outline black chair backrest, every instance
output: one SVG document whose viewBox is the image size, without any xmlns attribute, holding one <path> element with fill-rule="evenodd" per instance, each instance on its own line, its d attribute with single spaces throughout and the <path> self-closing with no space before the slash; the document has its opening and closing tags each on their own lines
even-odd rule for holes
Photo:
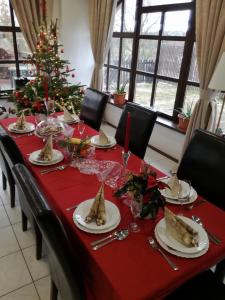
<svg viewBox="0 0 225 300">
<path fill-rule="evenodd" d="M 53 214 L 49 216 L 41 216 L 36 219 L 39 228 L 46 245 L 51 275 L 53 281 L 62 298 L 68 300 L 79 300 L 84 299 L 83 292 L 81 275 L 79 271 L 80 269 L 78 264 L 75 259 L 76 255 L 74 248 L 72 252 L 67 236 L 61 223 L 57 217 Z"/>
<path fill-rule="evenodd" d="M 37 183 L 30 172 L 25 165 L 21 164 L 16 164 L 12 169 L 17 188 L 18 188 L 19 197 L 21 204 L 22 207 L 24 207 L 26 212 L 31 212 L 34 218 L 38 217 L 37 216 L 46 214 L 48 215 L 52 213 L 52 212 L 48 205 L 46 200 Z"/>
<path fill-rule="evenodd" d="M 24 163 L 24 160 L 22 155 L 18 147 L 13 139 L 8 135 L 1 135 L 0 138 L 0 149 L 2 152 L 2 153 L 10 168 L 12 168 L 15 164 L 20 163 Z"/>
<path fill-rule="evenodd" d="M 181 160 L 178 170 L 177 174 L 179 179 L 187 179 L 191 181 L 192 186 L 196 189 L 197 193 L 216 205 L 221 208 L 225 210 L 225 186 L 224 182 L 225 178 L 225 139 L 218 136 L 209 132 L 202 130 L 195 130 L 194 134 Z"/>
<path fill-rule="evenodd" d="M 0 125 L 0 166 L 2 171 L 9 181 L 10 183 L 14 184 L 14 180 L 11 171 L 7 162 L 2 151 L 3 145 L 2 139 L 3 140 L 4 140 L 6 135 L 7 135 L 6 131 Z"/>
<path fill-rule="evenodd" d="M 128 102 L 125 107 L 122 113 L 117 129 L 115 137 L 118 144 L 124 147 L 125 134 L 127 115 L 129 111 L 131 114 L 131 120 L 130 141 L 130 151 L 142 159 L 143 159 L 145 154 L 146 150 L 153 128 L 157 117 L 157 113 L 153 110 L 149 108 L 144 107 L 134 103 Z"/>
<path fill-rule="evenodd" d="M 84 120 L 86 124 L 95 129 L 98 131 L 100 129 L 101 123 L 105 109 L 109 96 L 99 91 L 94 89 L 90 88 L 86 89 L 84 98 L 82 104 L 80 115 L 80 119 Z"/>
</svg>

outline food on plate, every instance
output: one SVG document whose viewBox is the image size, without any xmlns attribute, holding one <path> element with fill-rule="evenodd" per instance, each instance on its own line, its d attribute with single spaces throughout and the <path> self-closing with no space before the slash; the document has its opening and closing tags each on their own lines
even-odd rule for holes
<svg viewBox="0 0 225 300">
<path fill-rule="evenodd" d="M 44 147 L 41 151 L 38 156 L 38 160 L 43 161 L 51 161 L 53 156 L 53 147 L 52 140 L 52 136 L 51 134 L 48 138 L 46 143 Z"/>
<path fill-rule="evenodd" d="M 198 245 L 199 236 L 198 232 L 185 222 L 166 207 L 165 206 L 164 212 L 165 216 L 166 228 L 167 233 L 173 237 L 176 240 L 182 244 L 187 247 L 197 247 Z"/>
<path fill-rule="evenodd" d="M 15 126 L 14 124 L 14 129 L 20 130 L 24 130 L 26 126 L 26 121 L 24 113 L 24 112 L 23 110 L 21 114 L 17 119 Z"/>
<path fill-rule="evenodd" d="M 110 143 L 110 141 L 106 134 L 101 130 L 99 132 L 99 144 L 104 146 L 105 145 L 111 144 Z"/>
<path fill-rule="evenodd" d="M 179 193 L 182 191 L 180 190 L 182 187 L 176 174 L 175 175 L 171 177 L 167 184 L 168 184 L 169 188 L 166 188 L 166 194 L 169 196 L 174 197 L 178 197 Z"/>
<path fill-rule="evenodd" d="M 85 222 L 88 223 L 95 221 L 98 226 L 104 225 L 106 222 L 106 214 L 105 205 L 104 192 L 104 188 L 102 184 L 96 196 L 88 214 L 85 219 Z"/>
<path fill-rule="evenodd" d="M 64 121 L 69 122 L 73 122 L 74 120 L 74 118 L 66 108 L 65 107 L 63 108 L 64 114 Z"/>
</svg>

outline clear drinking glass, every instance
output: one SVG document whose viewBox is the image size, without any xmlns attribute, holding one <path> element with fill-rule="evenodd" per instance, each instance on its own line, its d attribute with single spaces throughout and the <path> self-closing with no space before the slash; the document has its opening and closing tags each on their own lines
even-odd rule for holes
<svg viewBox="0 0 225 300">
<path fill-rule="evenodd" d="M 81 139 L 85 130 L 85 124 L 83 120 L 80 120 L 78 124 L 78 130 L 80 134 L 81 137 Z"/>
<path fill-rule="evenodd" d="M 133 220 L 129 225 L 129 227 L 130 231 L 134 232 L 138 232 L 140 231 L 140 227 L 138 225 L 135 221 L 136 218 L 140 217 L 141 209 L 142 211 L 142 196 L 140 195 L 141 196 L 134 198 L 133 196 L 130 203 L 130 209 L 132 214 Z"/>
</svg>

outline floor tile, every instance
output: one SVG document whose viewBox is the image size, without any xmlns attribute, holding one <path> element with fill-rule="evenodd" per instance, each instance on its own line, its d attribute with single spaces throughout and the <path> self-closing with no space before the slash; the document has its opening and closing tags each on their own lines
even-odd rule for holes
<svg viewBox="0 0 225 300">
<path fill-rule="evenodd" d="M 29 284 L 32 280 L 21 252 L 20 251 L 0 258 L 0 296 L 4 295 L 25 285 Z"/>
<path fill-rule="evenodd" d="M 35 285 L 37 289 L 39 296 L 41 300 L 45 300 L 50 299 L 50 276 L 46 276 L 48 277 L 45 277 L 34 282 Z"/>
<path fill-rule="evenodd" d="M 30 284 L 26 286 L 16 290 L 4 296 L 0 297 L 0 300 L 38 300 L 40 299 L 35 288 L 33 284 Z M 45 298 L 45 300 L 49 299 L 47 298 Z M 44 300 L 44 298 L 42 299 Z"/>
<path fill-rule="evenodd" d="M 4 256 L 13 252 L 15 252 L 19 250 L 19 245 L 17 241 L 11 226 L 6 227 L 0 228 L 0 257 Z"/>
<path fill-rule="evenodd" d="M 15 233 L 17 239 L 21 248 L 23 249 L 31 246 L 35 244 L 35 242 L 34 233 L 32 231 L 30 226 L 29 225 L 27 231 L 22 231 L 22 224 L 21 222 L 13 225 L 13 229 Z"/>
<path fill-rule="evenodd" d="M 35 251 L 35 246 L 32 246 L 28 248 L 22 250 L 27 264 L 33 279 L 33 280 L 37 280 L 48 275 L 49 275 L 49 269 L 46 256 L 43 256 L 40 260 L 36 260 Z"/>
<path fill-rule="evenodd" d="M 5 205 L 5 208 L 8 216 L 10 220 L 10 223 L 13 224 L 20 222 L 21 222 L 21 210 L 19 205 L 17 205 L 13 208 L 11 208 L 10 204 L 6 204 L 8 205 Z"/>
<path fill-rule="evenodd" d="M 10 225 L 9 219 L 6 213 L 5 209 L 3 205 L 1 205 L 0 208 L 0 228 L 3 227 Z"/>
</svg>

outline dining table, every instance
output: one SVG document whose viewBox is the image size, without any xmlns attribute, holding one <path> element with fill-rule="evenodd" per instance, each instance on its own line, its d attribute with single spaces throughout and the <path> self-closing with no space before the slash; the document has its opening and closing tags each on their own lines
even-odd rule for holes
<svg viewBox="0 0 225 300">
<path fill-rule="evenodd" d="M 61 220 L 64 226 L 75 253 L 78 256 L 87 299 L 110 300 L 133 300 L 162 299 L 171 292 L 199 273 L 213 266 L 225 258 L 225 212 L 211 203 L 206 201 L 190 210 L 183 209 L 184 215 L 189 218 L 193 215 L 199 216 L 206 227 L 223 241 L 218 245 L 210 241 L 208 250 L 205 254 L 195 258 L 180 257 L 164 251 L 171 260 L 178 266 L 179 270 L 174 271 L 157 251 L 150 247 L 148 240 L 149 235 L 154 237 L 154 230 L 156 225 L 165 215 L 161 208 L 155 219 L 135 219 L 141 230 L 136 233 L 130 232 L 127 238 L 121 241 L 117 240 L 97 250 L 92 250 L 91 243 L 97 239 L 105 237 L 110 233 L 95 234 L 86 232 L 76 226 L 73 219 L 74 209 L 68 211 L 66 208 L 79 204 L 88 199 L 94 198 L 101 184 L 96 174 L 83 174 L 77 167 L 69 166 L 62 170 L 42 174 L 41 171 L 46 167 L 32 164 L 29 160 L 29 154 L 44 147 L 43 139 L 35 135 L 22 135 L 8 131 L 8 126 L 16 120 L 16 118 L 9 118 L 0 121 L 0 124 L 14 140 L 22 154 L 26 165 L 34 177 L 45 196 L 49 205 Z M 127 228 L 133 218 L 129 208 L 123 200 L 114 196 L 115 189 L 105 184 L 105 199 L 112 202 L 118 207 L 121 217 L 121 221 L 117 228 Z M 117 145 L 108 149 L 96 148 L 94 159 L 98 161 L 112 161 L 122 164 L 122 147 Z M 126 169 L 138 173 L 142 160 L 131 153 Z M 99 133 L 86 124 L 83 136 L 94 136 Z M 179 206 L 167 202 L 166 206 L 175 213 L 181 210 Z M 70 124 L 74 129 L 74 137 L 81 137 L 76 124 Z M 35 116 L 26 116 L 27 121 L 35 124 Z M 164 173 L 152 167 L 156 172 L 158 177 L 163 177 Z M 66 164 L 65 159 L 55 166 Z M 197 202 L 202 198 L 198 195 Z"/>
</svg>

